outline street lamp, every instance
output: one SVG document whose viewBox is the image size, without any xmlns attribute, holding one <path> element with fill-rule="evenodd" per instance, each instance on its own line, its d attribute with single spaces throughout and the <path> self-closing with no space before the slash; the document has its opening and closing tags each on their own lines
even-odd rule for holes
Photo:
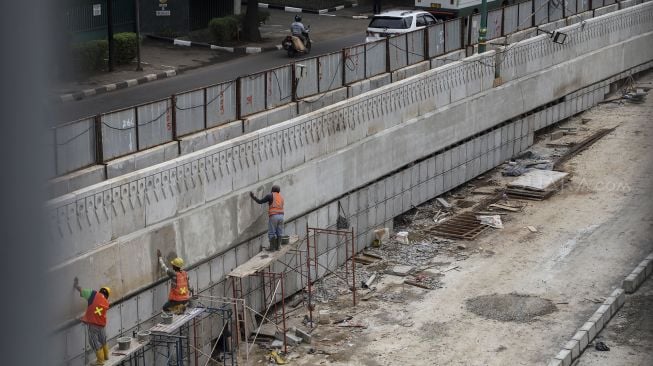
<svg viewBox="0 0 653 366">
<path fill-rule="evenodd" d="M 478 53 L 484 53 L 486 50 L 486 46 L 487 24 L 487 0 L 482 0 L 481 5 L 481 20 L 479 30 L 478 49 Z"/>
</svg>

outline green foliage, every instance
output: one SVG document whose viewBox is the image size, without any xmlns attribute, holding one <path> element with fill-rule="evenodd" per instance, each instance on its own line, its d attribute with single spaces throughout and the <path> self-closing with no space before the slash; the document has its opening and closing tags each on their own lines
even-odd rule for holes
<svg viewBox="0 0 653 366">
<path fill-rule="evenodd" d="M 107 65 L 108 57 L 108 42 L 105 40 L 95 40 L 72 45 L 71 49 L 74 68 L 80 72 L 85 73 L 90 73 L 104 69 Z"/>
<path fill-rule="evenodd" d="M 123 32 L 121 33 L 117 33 L 113 35 L 114 43 L 114 51 L 115 63 L 116 65 L 123 64 L 127 64 L 131 62 L 136 56 L 137 42 L 138 41 L 135 33 L 129 32 Z"/>
<path fill-rule="evenodd" d="M 217 18 L 213 18 L 209 23 L 209 29 L 211 33 L 213 40 L 217 43 L 234 40 L 237 36 L 239 22 L 237 18 L 233 16 L 229 16 L 227 17 Z"/>
</svg>

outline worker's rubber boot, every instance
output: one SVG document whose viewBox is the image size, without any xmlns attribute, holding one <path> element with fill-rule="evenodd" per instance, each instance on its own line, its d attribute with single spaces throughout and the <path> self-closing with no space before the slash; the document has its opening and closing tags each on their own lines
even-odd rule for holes
<svg viewBox="0 0 653 366">
<path fill-rule="evenodd" d="M 278 251 L 279 249 L 279 242 L 278 238 L 270 238 L 269 241 L 270 247 L 270 251 Z"/>
<path fill-rule="evenodd" d="M 104 365 L 104 353 L 103 349 L 100 349 L 95 352 L 96 354 L 96 361 L 95 365 Z"/>
<path fill-rule="evenodd" d="M 109 349 L 108 344 L 104 344 L 102 348 L 103 353 L 104 357 L 104 360 L 109 360 L 109 353 L 110 353 Z"/>
</svg>

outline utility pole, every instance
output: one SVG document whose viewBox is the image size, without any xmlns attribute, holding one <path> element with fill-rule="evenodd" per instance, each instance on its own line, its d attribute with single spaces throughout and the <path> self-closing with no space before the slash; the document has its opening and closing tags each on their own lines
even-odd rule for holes
<svg viewBox="0 0 653 366">
<path fill-rule="evenodd" d="M 486 46 L 487 24 L 487 18 L 488 14 L 487 9 L 487 0 L 482 0 L 481 7 L 481 18 L 479 32 L 478 49 L 478 53 L 482 53 L 486 51 Z"/>
<path fill-rule="evenodd" d="M 140 46 L 140 23 L 139 8 L 140 8 L 139 4 L 139 0 L 134 0 L 135 8 L 135 12 L 134 10 L 135 16 L 136 38 L 137 66 L 136 71 L 142 71 L 141 57 Z"/>
<path fill-rule="evenodd" d="M 114 42 L 113 41 L 113 17 L 112 19 L 113 13 L 113 0 L 107 0 L 107 23 L 109 56 L 108 57 L 108 68 L 109 72 L 113 71 Z"/>
</svg>

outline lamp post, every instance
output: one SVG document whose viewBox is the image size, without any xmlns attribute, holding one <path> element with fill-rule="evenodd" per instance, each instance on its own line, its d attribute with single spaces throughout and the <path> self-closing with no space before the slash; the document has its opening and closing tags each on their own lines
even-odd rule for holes
<svg viewBox="0 0 653 366">
<path fill-rule="evenodd" d="M 481 18 L 479 32 L 478 49 L 478 53 L 482 53 L 486 51 L 486 45 L 487 23 L 487 0 L 482 0 L 481 7 Z"/>
</svg>

